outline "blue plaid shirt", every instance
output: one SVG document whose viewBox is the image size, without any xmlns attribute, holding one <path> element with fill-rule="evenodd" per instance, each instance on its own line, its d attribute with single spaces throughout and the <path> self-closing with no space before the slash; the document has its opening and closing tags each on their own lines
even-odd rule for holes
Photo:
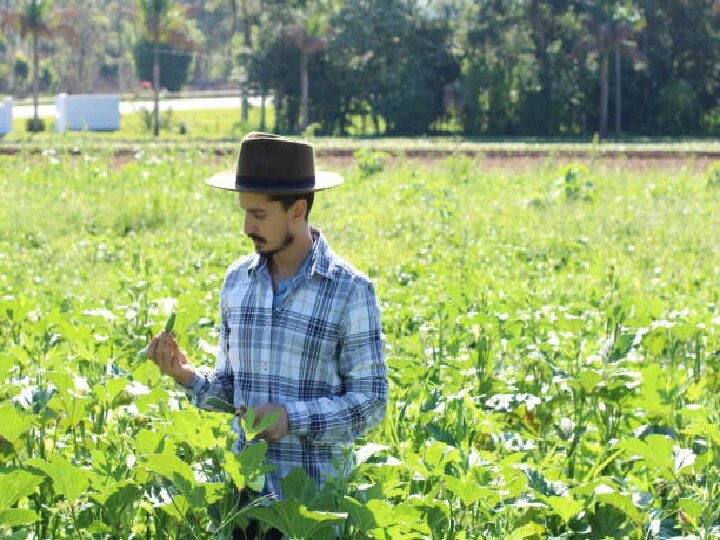
<svg viewBox="0 0 720 540">
<path fill-rule="evenodd" d="M 307 262 L 275 307 L 271 276 L 264 256 L 253 255 L 239 259 L 228 268 L 220 295 L 221 327 L 217 363 L 214 371 L 199 368 L 187 389 L 192 402 L 200 408 L 214 410 L 206 401 L 213 395 L 237 406 L 258 406 L 265 403 L 283 404 L 288 414 L 289 433 L 282 440 L 268 445 L 267 461 L 277 468 L 266 476 L 265 494 L 281 498 L 280 479 L 299 466 L 321 486 L 327 477 L 347 473 L 351 464 L 347 463 L 348 452 L 343 452 L 360 434 L 379 423 L 384 416 L 387 400 L 387 377 L 379 308 L 372 283 L 366 277 L 333 253 L 323 236 L 313 228 L 314 245 Z M 240 435 L 234 450 L 243 449 L 246 439 L 236 418 L 232 428 Z"/>
</svg>

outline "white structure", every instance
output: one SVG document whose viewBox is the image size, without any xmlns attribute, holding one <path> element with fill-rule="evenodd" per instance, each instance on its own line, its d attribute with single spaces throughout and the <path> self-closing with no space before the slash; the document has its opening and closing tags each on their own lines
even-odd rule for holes
<svg viewBox="0 0 720 540">
<path fill-rule="evenodd" d="M 6 97 L 4 101 L 0 106 L 0 136 L 1 136 L 12 131 L 13 127 L 12 102 L 12 97 Z"/>
<path fill-rule="evenodd" d="M 112 131 L 119 129 L 120 119 L 120 97 L 112 95 L 70 95 L 63 93 L 56 96 L 55 101 L 56 115 L 55 124 L 55 131 L 59 133 L 69 130 Z"/>
</svg>

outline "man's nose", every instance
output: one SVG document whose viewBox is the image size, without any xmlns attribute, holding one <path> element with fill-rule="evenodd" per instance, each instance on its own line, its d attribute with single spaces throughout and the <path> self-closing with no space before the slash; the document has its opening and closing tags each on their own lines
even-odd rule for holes
<svg viewBox="0 0 720 540">
<path fill-rule="evenodd" d="M 244 221 L 244 232 L 246 235 L 250 235 L 256 232 L 255 225 L 254 221 L 251 216 L 247 215 L 246 214 Z"/>
</svg>

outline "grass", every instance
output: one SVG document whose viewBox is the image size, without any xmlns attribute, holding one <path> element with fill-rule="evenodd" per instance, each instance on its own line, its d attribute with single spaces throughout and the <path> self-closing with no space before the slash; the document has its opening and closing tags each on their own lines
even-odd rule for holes
<svg viewBox="0 0 720 540">
<path fill-rule="evenodd" d="M 260 121 L 260 112 L 258 108 L 251 108 L 247 124 L 242 123 L 240 109 L 218 109 L 183 111 L 161 111 L 161 127 L 160 138 L 164 141 L 223 140 L 240 139 L 245 132 L 258 128 Z M 13 124 L 13 131 L 5 136 L 3 141 L 12 144 L 77 144 L 89 141 L 96 144 L 152 141 L 152 111 L 142 112 L 121 115 L 120 127 L 118 131 L 100 132 L 69 131 L 63 134 L 55 134 L 54 129 L 54 118 L 44 118 L 48 130 L 36 134 L 28 133 L 25 128 L 25 119 L 15 118 Z M 268 126 L 272 126 L 273 118 L 273 108 L 269 106 L 266 110 L 266 121 Z M 181 133 L 181 127 L 185 128 L 185 134 Z"/>
</svg>

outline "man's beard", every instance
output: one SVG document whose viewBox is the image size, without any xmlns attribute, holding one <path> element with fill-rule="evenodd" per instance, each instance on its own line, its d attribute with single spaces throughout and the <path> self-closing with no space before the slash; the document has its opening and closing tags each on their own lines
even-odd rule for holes
<svg viewBox="0 0 720 540">
<path fill-rule="evenodd" d="M 295 237 L 288 229 L 281 244 L 276 249 L 266 250 L 262 249 L 258 244 L 265 244 L 268 242 L 262 237 L 254 235 L 248 235 L 252 240 L 257 242 L 255 247 L 256 253 L 270 259 L 275 255 L 286 249 L 293 244 Z"/>
</svg>

